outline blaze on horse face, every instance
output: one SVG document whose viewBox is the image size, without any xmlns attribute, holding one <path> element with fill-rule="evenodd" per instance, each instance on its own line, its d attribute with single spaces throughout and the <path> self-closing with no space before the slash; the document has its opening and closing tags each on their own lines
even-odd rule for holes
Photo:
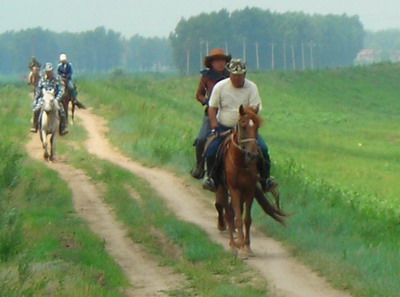
<svg viewBox="0 0 400 297">
<path fill-rule="evenodd" d="M 257 143 L 257 131 L 260 125 L 260 119 L 257 115 L 259 108 L 259 104 L 255 107 L 248 107 L 245 109 L 242 104 L 239 108 L 239 112 L 240 116 L 238 124 L 238 141 L 240 146 L 245 153 L 245 161 L 248 166 L 251 162 L 256 162 L 259 156 L 259 151 Z"/>
</svg>

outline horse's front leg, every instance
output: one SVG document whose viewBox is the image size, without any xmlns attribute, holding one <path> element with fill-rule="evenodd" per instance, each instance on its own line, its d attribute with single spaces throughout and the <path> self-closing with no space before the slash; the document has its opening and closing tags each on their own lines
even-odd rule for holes
<svg viewBox="0 0 400 297">
<path fill-rule="evenodd" d="M 253 201 L 254 193 L 250 195 L 250 193 L 249 193 L 246 200 L 245 205 L 245 215 L 244 219 L 245 231 L 244 243 L 243 250 L 241 251 L 245 257 L 251 256 L 250 257 L 254 256 L 254 254 L 251 249 L 250 246 L 250 228 L 252 223 L 251 210 Z"/>
<path fill-rule="evenodd" d="M 56 150 L 56 145 L 57 133 L 55 133 L 51 135 L 50 142 L 50 155 L 49 159 L 50 161 L 54 161 L 55 160 Z"/>
<path fill-rule="evenodd" d="M 49 157 L 48 148 L 47 136 L 45 132 L 42 130 L 40 135 L 41 135 L 42 146 L 44 150 L 43 158 L 47 161 Z"/>
<path fill-rule="evenodd" d="M 242 203 L 240 197 L 241 194 L 239 190 L 230 188 L 231 201 L 232 209 L 233 207 L 234 222 L 234 226 L 237 230 L 237 238 L 236 247 L 240 250 L 244 245 L 243 221 L 242 216 Z"/>
</svg>

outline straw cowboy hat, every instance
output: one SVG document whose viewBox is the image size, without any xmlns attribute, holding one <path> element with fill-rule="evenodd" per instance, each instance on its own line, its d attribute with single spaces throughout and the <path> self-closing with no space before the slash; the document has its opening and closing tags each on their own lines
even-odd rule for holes
<svg viewBox="0 0 400 297">
<path fill-rule="evenodd" d="M 230 54 L 226 54 L 224 50 L 225 49 L 217 48 L 212 50 L 211 49 L 210 55 L 205 57 L 204 60 L 204 66 L 208 68 L 211 68 L 211 62 L 215 59 L 221 59 L 219 58 L 225 59 L 226 62 L 229 63 L 231 59 L 232 58 Z"/>
</svg>

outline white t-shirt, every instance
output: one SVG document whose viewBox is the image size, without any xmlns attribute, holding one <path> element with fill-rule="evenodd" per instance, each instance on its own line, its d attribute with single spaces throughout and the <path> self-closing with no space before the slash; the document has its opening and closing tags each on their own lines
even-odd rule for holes
<svg viewBox="0 0 400 297">
<path fill-rule="evenodd" d="M 256 84 L 251 81 L 246 79 L 242 88 L 237 88 L 233 86 L 231 80 L 228 78 L 219 82 L 214 86 L 209 103 L 210 107 L 218 108 L 217 118 L 218 122 L 227 127 L 235 127 L 239 119 L 239 108 L 241 104 L 245 107 L 250 106 L 256 106 L 258 103 L 261 110 L 261 101 Z"/>
</svg>

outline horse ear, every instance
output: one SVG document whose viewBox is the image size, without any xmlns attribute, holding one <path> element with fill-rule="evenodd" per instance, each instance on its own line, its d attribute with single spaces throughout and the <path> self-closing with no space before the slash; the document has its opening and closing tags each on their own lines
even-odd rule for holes
<svg viewBox="0 0 400 297">
<path fill-rule="evenodd" d="M 239 112 L 241 116 L 245 115 L 245 113 L 243 105 L 241 104 L 239 108 Z"/>
</svg>

